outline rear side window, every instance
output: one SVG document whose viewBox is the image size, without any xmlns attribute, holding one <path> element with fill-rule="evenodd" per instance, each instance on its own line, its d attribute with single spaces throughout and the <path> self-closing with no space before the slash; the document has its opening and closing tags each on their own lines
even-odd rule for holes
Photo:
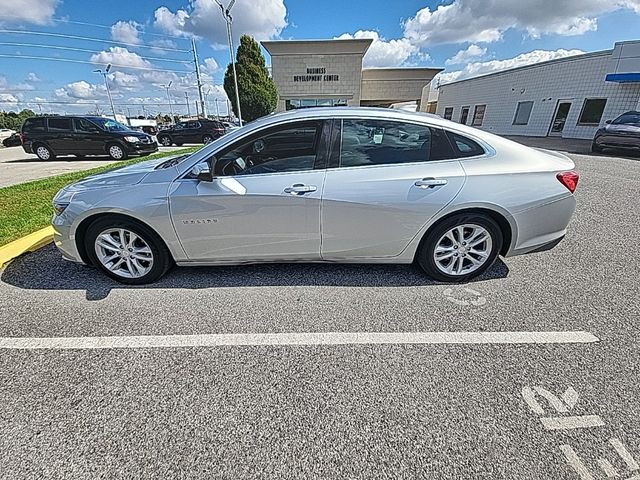
<svg viewBox="0 0 640 480">
<path fill-rule="evenodd" d="M 380 120 L 347 120 L 343 120 L 340 154 L 340 167 L 384 165 L 422 162 L 454 158 L 454 153 L 445 135 L 441 130 L 422 125 L 392 121 Z"/>
<path fill-rule="evenodd" d="M 35 132 L 43 132 L 46 130 L 45 123 L 45 117 L 39 117 L 35 118 L 31 118 L 26 120 L 21 130 L 26 133 Z"/>
<path fill-rule="evenodd" d="M 50 132 L 64 132 L 72 130 L 72 123 L 70 118 L 56 118 L 52 117 L 48 119 L 48 126 Z"/>
<path fill-rule="evenodd" d="M 456 158 L 472 157 L 485 154 L 485 150 L 475 141 L 453 132 L 446 132 L 454 149 Z"/>
</svg>

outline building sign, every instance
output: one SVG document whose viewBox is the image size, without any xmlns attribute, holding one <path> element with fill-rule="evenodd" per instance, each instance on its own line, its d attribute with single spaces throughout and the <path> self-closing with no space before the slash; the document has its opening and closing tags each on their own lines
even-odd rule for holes
<svg viewBox="0 0 640 480">
<path fill-rule="evenodd" d="M 335 74 L 326 74 L 326 67 L 315 67 L 311 68 L 306 68 L 306 75 L 293 75 L 293 82 L 316 82 L 323 81 L 328 82 L 335 81 L 339 81 L 339 75 Z"/>
</svg>

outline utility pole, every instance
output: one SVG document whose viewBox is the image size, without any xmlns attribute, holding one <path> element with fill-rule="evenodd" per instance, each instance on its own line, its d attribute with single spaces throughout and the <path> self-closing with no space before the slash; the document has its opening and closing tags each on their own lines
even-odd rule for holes
<svg viewBox="0 0 640 480">
<path fill-rule="evenodd" d="M 94 70 L 94 73 L 99 73 L 103 75 L 104 79 L 104 81 L 108 96 L 113 116 L 113 119 L 117 121 L 116 119 L 116 115 L 115 108 L 113 103 L 111 94 L 107 78 L 107 76 L 111 68 L 111 64 L 108 64 L 104 71 L 100 69 Z"/>
<path fill-rule="evenodd" d="M 231 29 L 232 19 L 230 12 L 236 0 L 231 0 L 227 8 L 225 8 L 220 0 L 215 0 L 221 9 L 222 14 L 227 26 L 228 41 L 230 52 L 230 58 L 232 66 L 234 81 L 235 92 L 237 112 L 238 114 L 239 126 L 242 127 L 242 117 L 239 96 L 237 77 L 234 56 L 233 52 L 232 31 Z"/>
<path fill-rule="evenodd" d="M 219 112 L 218 101 L 219 100 L 216 96 L 215 100 L 216 110 L 216 117 L 218 121 L 220 120 L 220 116 Z"/>
<path fill-rule="evenodd" d="M 193 37 L 191 41 L 192 45 L 192 49 L 194 58 L 196 77 L 201 107 L 200 111 L 202 112 L 202 116 L 206 119 L 206 110 L 205 103 L 203 95 L 202 87 L 203 85 L 201 80 L 199 60 L 198 59 L 195 40 Z M 198 110 L 196 107 L 196 112 Z"/>
<path fill-rule="evenodd" d="M 167 100 L 168 100 L 171 116 L 171 122 L 172 126 L 175 122 L 175 119 L 172 107 L 171 96 L 170 98 L 169 89 L 172 85 L 172 81 L 171 81 L 166 85 L 161 85 L 162 88 L 163 86 L 166 90 Z"/>
<path fill-rule="evenodd" d="M 185 95 L 187 110 L 187 116 L 189 117 L 191 116 L 190 111 L 189 97 L 188 92 L 185 91 Z"/>
</svg>

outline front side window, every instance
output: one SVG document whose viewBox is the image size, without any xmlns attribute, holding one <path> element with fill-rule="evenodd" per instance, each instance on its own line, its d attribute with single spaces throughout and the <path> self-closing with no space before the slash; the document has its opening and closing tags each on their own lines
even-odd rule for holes
<svg viewBox="0 0 640 480">
<path fill-rule="evenodd" d="M 623 114 L 611 122 L 612 124 L 617 125 L 627 125 L 640 126 L 640 112 L 630 112 Z"/>
<path fill-rule="evenodd" d="M 99 131 L 99 129 L 96 125 L 89 121 L 85 119 L 81 118 L 75 118 L 74 121 L 76 131 L 88 133 L 94 133 Z"/>
<path fill-rule="evenodd" d="M 192 122 L 187 122 L 186 127 L 186 128 L 195 129 L 200 128 L 200 123 L 196 121 L 190 121 Z"/>
<path fill-rule="evenodd" d="M 474 113 L 472 122 L 472 126 L 482 126 L 485 113 L 486 109 L 486 105 L 476 105 L 474 108 Z"/>
<path fill-rule="evenodd" d="M 385 165 L 432 161 L 453 158 L 453 152 L 445 135 L 441 130 L 423 125 L 382 120 L 343 120 L 340 154 L 340 167 Z"/>
<path fill-rule="evenodd" d="M 582 110 L 579 117 L 578 124 L 591 125 L 598 125 L 602 117 L 604 109 L 606 105 L 607 99 L 585 99 Z"/>
<path fill-rule="evenodd" d="M 218 176 L 261 174 L 313 170 L 316 158 L 322 126 L 322 122 L 316 121 L 295 124 L 272 129 L 263 134 L 252 135 L 250 139 L 243 139 L 221 152 L 216 161 L 214 174 Z"/>
<path fill-rule="evenodd" d="M 49 132 L 64 132 L 72 130 L 71 122 L 71 118 L 59 118 L 51 117 L 48 121 Z"/>
<path fill-rule="evenodd" d="M 444 119 L 451 120 L 453 115 L 453 107 L 446 107 L 444 110 Z"/>
<path fill-rule="evenodd" d="M 104 130 L 111 132 L 120 132 L 129 131 L 131 128 L 121 123 L 111 119 L 100 117 L 102 118 L 94 118 L 94 121 Z"/>
<path fill-rule="evenodd" d="M 527 125 L 529 121 L 533 106 L 534 102 L 532 101 L 527 101 L 523 102 L 519 102 L 517 106 L 513 122 L 513 125 Z"/>
</svg>

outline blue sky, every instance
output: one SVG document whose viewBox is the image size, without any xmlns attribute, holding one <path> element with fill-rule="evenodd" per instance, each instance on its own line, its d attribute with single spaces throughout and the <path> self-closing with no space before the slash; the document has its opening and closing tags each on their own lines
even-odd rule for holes
<svg viewBox="0 0 640 480">
<path fill-rule="evenodd" d="M 195 36 L 211 108 L 217 97 L 221 112 L 226 112 L 225 94 L 220 85 L 228 57 L 225 28 L 214 0 L 175 0 L 163 2 L 151 0 L 101 2 L 80 0 L 0 0 L 0 103 L 0 109 L 15 110 L 27 106 L 35 110 L 82 113 L 98 109 L 109 110 L 102 76 L 91 71 L 110 62 L 118 65 L 108 77 L 119 111 L 140 114 L 144 103 L 146 112 L 167 111 L 165 84 L 172 80 L 172 103 L 184 104 L 185 92 L 190 96 L 192 110 L 196 94 L 189 40 Z M 429 1 L 325 0 L 321 2 L 304 0 L 238 0 L 233 9 L 235 38 L 245 32 L 259 39 L 299 39 L 371 37 L 374 41 L 365 59 L 365 66 L 436 66 L 445 68 L 441 82 L 578 53 L 612 48 L 615 41 L 640 39 L 640 0 L 527 0 L 467 0 Z M 7 33 L 12 30 L 51 33 L 62 36 Z M 73 60 L 66 62 L 26 58 L 30 56 Z M 83 40 L 72 36 L 96 38 L 102 41 Z M 33 44 L 62 47 L 57 49 L 37 47 Z"/>
</svg>

